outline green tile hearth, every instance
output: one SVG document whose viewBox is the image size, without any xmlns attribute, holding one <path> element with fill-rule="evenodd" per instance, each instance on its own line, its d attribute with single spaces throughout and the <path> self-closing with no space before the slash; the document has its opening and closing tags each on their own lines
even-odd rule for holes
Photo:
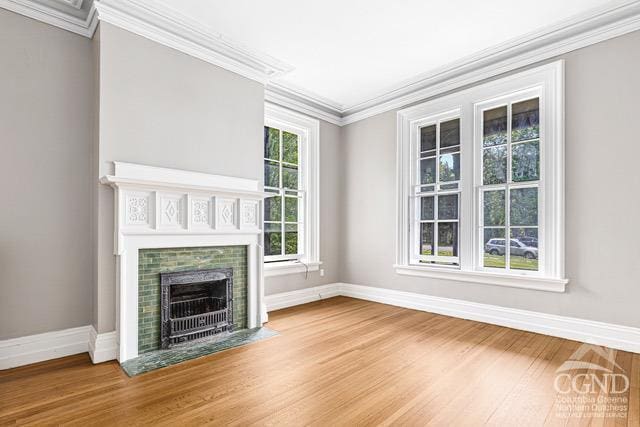
<svg viewBox="0 0 640 427">
<path fill-rule="evenodd" d="M 138 353 L 141 354 L 160 349 L 160 273 L 219 268 L 233 268 L 233 294 L 234 330 L 238 331 L 246 327 L 247 251 L 246 246 L 225 246 L 223 247 L 204 247 L 143 249 L 139 250 L 138 275 Z"/>
<path fill-rule="evenodd" d="M 228 334 L 223 334 L 219 337 L 185 343 L 165 350 L 150 351 L 133 359 L 128 360 L 121 364 L 124 371 L 131 377 L 168 366 L 236 347 L 252 343 L 279 335 L 279 333 L 268 328 L 262 327 L 263 328 L 246 329 Z"/>
</svg>

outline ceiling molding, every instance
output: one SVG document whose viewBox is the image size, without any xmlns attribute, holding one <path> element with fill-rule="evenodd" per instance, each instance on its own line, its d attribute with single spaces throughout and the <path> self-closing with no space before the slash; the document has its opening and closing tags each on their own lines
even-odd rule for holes
<svg viewBox="0 0 640 427">
<path fill-rule="evenodd" d="M 341 112 L 343 125 L 351 123 L 431 97 L 511 71 L 524 67 L 597 43 L 635 31 L 640 29 L 640 1 L 616 2 L 614 7 L 601 8 L 494 47 L 408 81 L 379 96 L 364 102 L 348 107 Z"/>
<path fill-rule="evenodd" d="M 80 8 L 81 10 L 84 0 L 54 0 L 64 4 L 72 7 L 79 10 Z"/>
<path fill-rule="evenodd" d="M 338 107 L 334 104 L 330 104 L 325 100 L 319 96 L 298 90 L 279 83 L 269 82 L 265 88 L 265 100 L 267 101 L 316 118 L 338 125 L 342 125 L 342 119 L 339 105 Z"/>
<path fill-rule="evenodd" d="M 94 3 L 89 7 L 87 15 L 84 19 L 75 15 L 39 2 L 35 0 L 0 0 L 0 7 L 33 19 L 43 22 L 88 38 L 92 38 L 98 23 Z M 77 12 L 80 11 L 84 2 L 81 0 L 56 0 L 61 5 Z"/>
<path fill-rule="evenodd" d="M 158 1 L 148 4 L 135 0 L 96 0 L 99 19 L 103 21 L 182 52 L 264 84 L 269 80 L 280 76 L 292 70 L 291 66 L 270 56 L 250 50 L 210 30 Z"/>
<path fill-rule="evenodd" d="M 632 32 L 640 29 L 640 0 L 618 2 L 606 8 L 597 9 L 516 39 L 512 40 L 419 76 L 404 82 L 371 99 L 343 108 L 338 103 L 319 99 L 302 91 L 288 88 L 286 84 L 280 83 L 277 96 L 281 98 L 277 103 L 324 120 L 323 116 L 329 115 L 334 123 L 342 126 L 362 120 L 375 115 L 390 111 L 518 69 L 532 65 L 584 47 Z M 291 98 L 291 102 L 287 105 L 287 98 Z"/>
<path fill-rule="evenodd" d="M 352 105 L 345 106 L 277 79 L 293 70 L 292 66 L 267 55 L 253 51 L 230 40 L 170 8 L 163 1 L 145 2 L 138 0 L 96 0 L 89 5 L 89 0 L 52 0 L 61 7 L 52 7 L 39 0 L 0 0 L 0 7 L 90 38 L 94 33 L 99 19 L 154 41 L 264 84 L 266 100 L 316 118 L 342 126 L 385 112 L 394 110 L 472 84 L 640 29 L 640 0 L 620 0 L 607 7 L 594 10 L 480 52 L 403 82 L 382 92 L 377 96 Z M 79 6 L 89 10 L 85 20 L 78 17 Z"/>
</svg>

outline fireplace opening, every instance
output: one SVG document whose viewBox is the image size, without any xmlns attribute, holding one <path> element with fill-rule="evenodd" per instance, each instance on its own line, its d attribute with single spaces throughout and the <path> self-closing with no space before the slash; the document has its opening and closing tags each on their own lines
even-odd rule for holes
<svg viewBox="0 0 640 427">
<path fill-rule="evenodd" d="M 233 270 L 229 268 L 222 269 L 198 270 L 160 274 L 161 294 L 161 348 L 166 349 L 178 344 L 207 337 L 224 332 L 231 332 L 233 328 Z"/>
</svg>

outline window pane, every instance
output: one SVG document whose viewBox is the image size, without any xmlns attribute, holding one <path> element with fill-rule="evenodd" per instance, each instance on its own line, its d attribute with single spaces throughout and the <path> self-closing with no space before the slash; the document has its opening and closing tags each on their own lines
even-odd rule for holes
<svg viewBox="0 0 640 427">
<path fill-rule="evenodd" d="M 483 147 L 487 147 L 502 144 L 506 144 L 507 140 L 507 107 L 503 106 L 495 109 L 484 111 L 483 116 Z"/>
<path fill-rule="evenodd" d="M 500 146 L 496 147 L 492 147 L 483 149 L 483 184 L 497 184 L 506 182 L 507 160 L 507 150 L 506 146 Z"/>
<path fill-rule="evenodd" d="M 264 126 L 264 157 L 275 160 L 279 160 L 279 130 L 274 128 Z"/>
<path fill-rule="evenodd" d="M 538 271 L 538 228 L 511 228 L 511 242 L 510 265 L 512 269 Z"/>
<path fill-rule="evenodd" d="M 439 189 L 442 190 L 447 190 L 458 189 L 459 185 L 458 183 L 452 183 L 450 184 L 443 184 L 439 185 Z"/>
<path fill-rule="evenodd" d="M 436 125 L 429 126 L 423 127 L 420 129 L 421 135 L 421 152 L 424 152 L 436 149 Z"/>
<path fill-rule="evenodd" d="M 460 133 L 459 129 L 460 125 L 460 119 L 454 119 L 440 124 L 440 148 L 443 148 L 458 145 L 460 144 Z"/>
<path fill-rule="evenodd" d="M 429 159 L 424 159 L 420 161 L 420 168 L 421 170 L 420 175 L 421 179 L 420 184 L 430 184 L 435 182 L 436 168 L 435 162 L 435 158 L 427 158 Z"/>
<path fill-rule="evenodd" d="M 298 198 L 290 197 L 285 197 L 285 222 L 298 222 Z"/>
<path fill-rule="evenodd" d="M 298 224 L 285 224 L 285 254 L 298 254 Z"/>
<path fill-rule="evenodd" d="M 499 268 L 505 268 L 505 228 L 484 228 L 484 256 L 483 263 L 484 267 Z"/>
<path fill-rule="evenodd" d="M 294 164 L 298 164 L 298 135 L 283 131 L 283 161 Z"/>
<path fill-rule="evenodd" d="M 510 222 L 511 226 L 538 226 L 538 188 L 519 188 L 510 190 Z"/>
<path fill-rule="evenodd" d="M 505 226 L 505 190 L 497 190 L 495 191 L 485 191 L 483 194 L 484 216 L 483 221 L 485 226 Z"/>
<path fill-rule="evenodd" d="M 458 219 L 458 194 L 453 194 L 451 195 L 438 196 L 438 219 Z"/>
<path fill-rule="evenodd" d="M 448 223 L 438 222 L 438 256 L 458 256 L 458 223 Z"/>
<path fill-rule="evenodd" d="M 298 168 L 294 166 L 289 166 L 283 165 L 282 171 L 283 175 L 283 188 L 296 189 L 298 188 Z"/>
<path fill-rule="evenodd" d="M 279 178 L 279 164 L 275 162 L 265 161 L 265 166 L 264 185 L 270 187 L 280 187 Z"/>
<path fill-rule="evenodd" d="M 434 236 L 433 232 L 434 224 L 432 223 L 421 223 L 420 244 L 420 255 L 433 255 L 434 240 Z"/>
<path fill-rule="evenodd" d="M 282 255 L 282 242 L 281 223 L 265 223 L 265 256 L 274 255 Z"/>
<path fill-rule="evenodd" d="M 515 182 L 531 181 L 539 179 L 539 140 L 532 141 L 516 144 L 512 146 L 512 180 Z"/>
<path fill-rule="evenodd" d="M 441 182 L 451 181 L 455 181 L 459 180 L 460 174 L 460 153 L 454 154 L 446 154 L 440 156 L 440 168 L 439 172 L 440 174 L 439 178 Z"/>
<path fill-rule="evenodd" d="M 281 221 L 281 196 L 274 197 L 269 197 L 265 199 L 265 221 Z"/>
<path fill-rule="evenodd" d="M 512 107 L 512 142 L 539 138 L 539 102 L 538 98 L 513 104 Z"/>
<path fill-rule="evenodd" d="M 420 202 L 421 204 L 421 220 L 434 220 L 434 197 L 432 196 L 430 197 L 422 197 Z"/>
</svg>

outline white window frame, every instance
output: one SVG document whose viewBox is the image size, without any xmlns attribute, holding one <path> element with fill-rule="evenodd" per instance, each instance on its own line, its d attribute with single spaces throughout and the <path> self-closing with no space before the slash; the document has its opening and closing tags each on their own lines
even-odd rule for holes
<svg viewBox="0 0 640 427">
<path fill-rule="evenodd" d="M 409 213 L 411 217 L 410 226 L 410 247 L 415 249 L 410 251 L 411 265 L 421 265 L 425 262 L 459 263 L 460 256 L 439 256 L 437 252 L 439 245 L 437 228 L 435 224 L 439 222 L 458 222 L 458 248 L 460 248 L 460 218 L 461 188 L 462 180 L 447 182 L 440 182 L 440 130 L 439 124 L 452 120 L 460 119 L 460 109 L 449 110 L 418 120 L 414 123 L 416 135 L 415 139 L 412 143 L 411 154 L 414 164 L 411 170 L 411 190 L 413 206 Z M 420 143 L 420 129 L 432 125 L 438 125 L 436 137 L 435 162 L 436 177 L 434 184 L 420 184 Z M 429 221 L 434 224 L 433 232 L 434 240 L 433 255 L 420 255 L 420 225 L 422 221 L 418 214 L 420 207 L 420 197 L 430 196 L 434 197 L 434 221 Z M 438 201 L 440 196 L 458 193 L 458 220 L 438 220 Z M 444 190 L 438 189 L 438 185 L 444 185 L 458 183 L 458 188 L 454 190 Z M 422 194 L 418 188 L 434 185 L 434 191 L 429 194 Z M 438 264 L 442 267 L 458 268 L 458 265 Z M 461 135 L 460 154 L 462 163 L 462 137 Z"/>
<path fill-rule="evenodd" d="M 299 273 L 318 270 L 321 263 L 319 259 L 319 121 L 270 103 L 265 103 L 265 114 L 264 125 L 299 135 L 299 156 L 298 163 L 299 173 L 298 188 L 304 194 L 301 202 L 302 206 L 298 211 L 298 222 L 302 224 L 299 228 L 298 237 L 298 255 L 270 256 L 265 256 L 264 273 L 266 277 L 286 274 Z M 264 150 L 264 144 L 260 149 Z"/>
<path fill-rule="evenodd" d="M 397 187 L 396 272 L 399 274 L 465 282 L 563 292 L 568 281 L 565 277 L 564 236 L 564 61 L 558 61 L 480 85 L 406 109 L 398 111 L 397 146 Z M 528 99 L 539 96 L 541 126 L 539 200 L 539 240 L 541 247 L 538 272 L 519 270 L 504 271 L 483 267 L 480 231 L 481 220 L 480 193 L 482 185 L 481 129 L 482 112 L 487 106 L 504 104 L 505 100 Z M 419 128 L 434 118 L 454 111 L 459 111 L 461 141 L 459 217 L 459 266 L 416 263 L 415 202 L 414 186 L 418 174 L 416 156 L 419 140 Z"/>
</svg>

